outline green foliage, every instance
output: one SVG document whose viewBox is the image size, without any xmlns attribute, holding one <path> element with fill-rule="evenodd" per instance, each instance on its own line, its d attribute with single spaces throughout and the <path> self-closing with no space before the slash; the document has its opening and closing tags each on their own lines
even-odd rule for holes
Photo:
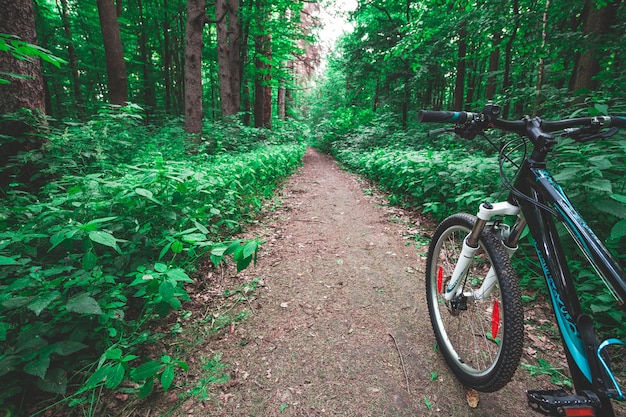
<svg viewBox="0 0 626 417">
<path fill-rule="evenodd" d="M 571 378 L 564 374 L 562 369 L 558 369 L 554 367 L 543 359 L 538 358 L 537 360 L 538 364 L 536 365 L 529 364 L 522 362 L 521 366 L 529 372 L 531 376 L 538 375 L 549 375 L 551 379 L 552 384 L 561 386 L 565 388 L 572 389 L 572 382 Z"/>
<path fill-rule="evenodd" d="M 254 147 L 249 143 L 242 147 L 245 152 L 187 155 L 183 138 L 177 139 L 174 125 L 159 129 L 139 125 L 131 106 L 122 112 L 103 112 L 100 117 L 83 124 L 72 124 L 52 136 L 46 151 L 21 154 L 13 163 L 34 159 L 49 182 L 35 195 L 15 181 L 6 191 L 0 214 L 0 374 L 5 382 L 0 397 L 0 405 L 34 385 L 44 391 L 64 395 L 71 383 L 81 385 L 72 405 L 85 400 L 81 395 L 99 387 L 113 389 L 128 377 L 140 385 L 139 396 L 148 396 L 157 380 L 165 391 L 171 386 L 175 373 L 186 370 L 187 364 L 164 353 L 158 360 L 142 360 L 140 346 L 162 337 L 152 332 L 149 323 L 181 309 L 189 297 L 185 288 L 200 256 L 206 255 L 218 266 L 229 256 L 240 271 L 255 261 L 260 242 L 227 239 L 258 213 L 264 199 L 272 196 L 274 187 L 300 164 L 305 146 L 286 142 L 279 132 Z M 233 136 L 231 148 L 236 149 L 237 137 Z"/>
<path fill-rule="evenodd" d="M 17 36 L 0 33 L 0 53 L 9 53 L 15 58 L 21 60 L 32 61 L 36 59 L 40 59 L 54 65 L 55 67 L 60 68 L 60 64 L 68 63 L 64 60 L 55 56 L 48 50 L 40 47 L 23 41 Z M 8 73 L 0 71 L 0 85 L 10 83 L 9 78 L 18 79 L 26 77 L 22 74 Z"/>
</svg>

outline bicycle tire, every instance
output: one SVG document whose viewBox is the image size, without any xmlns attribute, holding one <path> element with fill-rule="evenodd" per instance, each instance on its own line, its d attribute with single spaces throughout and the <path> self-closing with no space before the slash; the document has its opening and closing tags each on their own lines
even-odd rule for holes
<svg viewBox="0 0 626 417">
<path fill-rule="evenodd" d="M 426 285 L 428 309 L 437 344 L 448 365 L 460 381 L 467 386 L 483 392 L 494 392 L 506 385 L 512 378 L 520 361 L 523 345 L 523 309 L 518 281 L 504 246 L 489 230 L 485 229 L 479 237 L 479 248 L 464 278 L 463 291 L 466 295 L 480 286 L 489 268 L 493 266 L 497 279 L 492 291 L 487 300 L 475 300 L 470 297 L 466 298 L 465 310 L 444 299 L 441 293 L 452 273 L 464 240 L 476 221 L 476 216 L 462 213 L 450 216 L 437 227 L 429 247 L 427 260 Z"/>
</svg>

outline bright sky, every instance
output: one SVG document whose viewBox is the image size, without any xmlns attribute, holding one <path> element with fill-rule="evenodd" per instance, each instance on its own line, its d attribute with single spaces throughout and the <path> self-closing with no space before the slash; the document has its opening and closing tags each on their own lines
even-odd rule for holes
<svg viewBox="0 0 626 417">
<path fill-rule="evenodd" d="M 347 22 L 349 13 L 357 8 L 357 0 L 326 0 L 321 3 L 320 19 L 323 27 L 319 31 L 319 35 L 325 52 L 331 50 L 336 40 L 343 33 L 352 30 L 351 25 Z"/>
</svg>

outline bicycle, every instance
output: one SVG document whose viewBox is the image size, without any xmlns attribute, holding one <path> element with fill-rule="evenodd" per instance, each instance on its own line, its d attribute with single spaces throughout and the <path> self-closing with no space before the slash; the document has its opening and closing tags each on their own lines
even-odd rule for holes
<svg viewBox="0 0 626 417">
<path fill-rule="evenodd" d="M 484 132 L 493 128 L 519 134 L 524 147 L 529 145 L 530 155 L 525 151 L 513 182 L 508 181 L 504 172 L 504 160 L 514 164 L 507 154 L 510 145 L 500 146 L 500 176 L 509 193 L 506 201 L 481 204 L 476 216 L 462 213 L 450 216 L 438 225 L 429 247 L 426 270 L 426 291 L 429 313 L 438 346 L 451 370 L 463 384 L 479 391 L 492 392 L 501 388 L 511 380 L 521 359 L 524 331 L 521 292 L 511 260 L 527 226 L 542 269 L 576 393 L 568 393 L 564 390 L 526 390 L 530 408 L 548 416 L 591 416 L 614 417 L 612 400 L 625 401 L 626 397 L 611 369 L 607 347 L 625 347 L 626 343 L 616 338 L 599 341 L 594 332 L 593 319 L 582 310 L 556 227 L 558 221 L 563 224 L 623 309 L 626 298 L 626 277 L 620 265 L 583 219 L 546 168 L 546 160 L 557 141 L 553 131 L 580 142 L 610 137 L 626 125 L 626 117 L 605 116 L 549 121 L 528 117 L 515 121 L 499 119 L 500 107 L 490 103 L 480 112 L 453 112 L 421 110 L 418 116 L 420 122 L 454 123 L 455 127 L 433 130 L 429 134 L 452 132 L 468 140 L 482 134 L 493 145 Z M 503 221 L 510 216 L 513 222 Z"/>
</svg>

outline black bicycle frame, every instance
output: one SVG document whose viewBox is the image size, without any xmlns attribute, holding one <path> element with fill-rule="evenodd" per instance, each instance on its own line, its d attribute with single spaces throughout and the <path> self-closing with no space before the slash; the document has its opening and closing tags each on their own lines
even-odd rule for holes
<svg viewBox="0 0 626 417">
<path fill-rule="evenodd" d="M 528 159 L 523 162 L 513 188 L 528 197 L 528 200 L 512 192 L 508 201 L 518 205 L 529 228 L 540 263 L 542 267 L 563 342 L 565 352 L 574 385 L 577 391 L 590 390 L 608 395 L 608 378 L 598 359 L 597 350 L 600 343 L 594 334 L 592 320 L 582 312 L 578 297 L 555 224 L 554 215 L 558 216 L 582 251 L 602 278 L 610 283 L 609 287 L 623 304 L 626 292 L 626 285 L 622 268 L 584 221 L 560 187 L 545 168 L 545 163 Z M 609 398 L 601 398 L 602 403 L 610 402 Z M 517 242 L 507 242 L 513 248 Z"/>
</svg>

